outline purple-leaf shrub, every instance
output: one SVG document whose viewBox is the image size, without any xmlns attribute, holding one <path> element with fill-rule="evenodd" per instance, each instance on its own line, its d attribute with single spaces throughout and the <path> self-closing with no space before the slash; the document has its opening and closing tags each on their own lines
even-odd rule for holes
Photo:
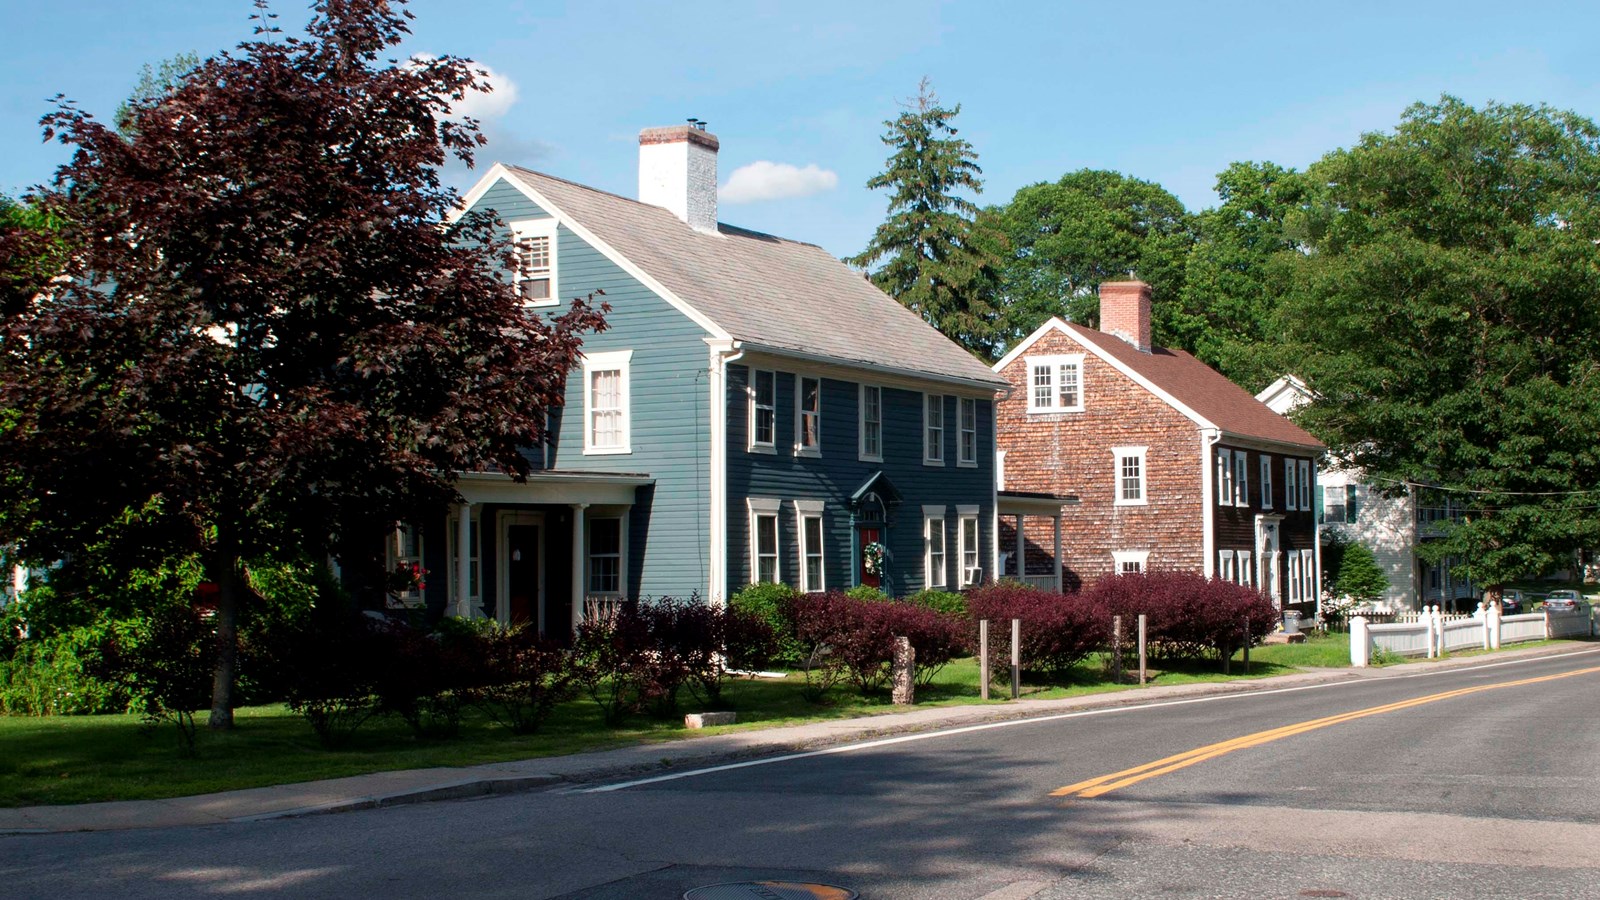
<svg viewBox="0 0 1600 900">
<path fill-rule="evenodd" d="M 973 620 L 990 619 L 991 669 L 1004 674 L 1009 668 L 1011 619 L 1021 619 L 1019 654 L 1022 669 L 1054 681 L 1068 676 L 1074 666 L 1107 644 L 1110 638 L 1110 617 L 1093 598 L 1080 593 L 1061 594 L 1003 581 L 970 592 L 968 604 Z"/>
</svg>

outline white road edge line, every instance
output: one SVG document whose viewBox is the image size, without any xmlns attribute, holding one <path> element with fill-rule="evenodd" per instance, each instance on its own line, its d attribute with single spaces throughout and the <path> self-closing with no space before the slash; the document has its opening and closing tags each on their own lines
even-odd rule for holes
<svg viewBox="0 0 1600 900">
<path fill-rule="evenodd" d="M 1300 686 L 1113 707 L 1007 720 L 906 735 L 696 769 L 584 789 L 575 793 L 603 793 L 728 771 L 934 739 L 982 731 L 1109 714 L 1132 712 L 1165 707 L 1241 699 L 1359 684 L 1372 684 L 1371 680 L 1350 680 Z M 1535 662 L 1544 662 L 1600 652 L 1599 648 L 1579 651 L 1396 676 L 1390 677 L 1409 678 L 1474 671 Z"/>
</svg>

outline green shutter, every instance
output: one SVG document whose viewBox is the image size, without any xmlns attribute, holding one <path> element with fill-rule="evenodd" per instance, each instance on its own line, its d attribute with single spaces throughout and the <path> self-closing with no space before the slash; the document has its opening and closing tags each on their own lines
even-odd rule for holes
<svg viewBox="0 0 1600 900">
<path fill-rule="evenodd" d="M 1314 504 L 1315 521 L 1319 523 L 1324 522 L 1324 490 L 1314 490 L 1310 492 L 1313 498 Z M 1292 460 L 1289 465 L 1296 464 Z"/>
</svg>

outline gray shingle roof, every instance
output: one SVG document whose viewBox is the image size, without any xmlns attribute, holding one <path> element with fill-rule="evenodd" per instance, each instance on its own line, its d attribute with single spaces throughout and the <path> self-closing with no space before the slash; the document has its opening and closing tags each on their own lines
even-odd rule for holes
<svg viewBox="0 0 1600 900">
<path fill-rule="evenodd" d="M 1004 387 L 1006 382 L 986 366 L 820 247 L 721 224 L 716 235 L 696 231 L 667 210 L 540 173 L 508 166 L 507 171 L 727 332 L 733 339 L 783 354 L 823 357 L 843 363 Z"/>
</svg>

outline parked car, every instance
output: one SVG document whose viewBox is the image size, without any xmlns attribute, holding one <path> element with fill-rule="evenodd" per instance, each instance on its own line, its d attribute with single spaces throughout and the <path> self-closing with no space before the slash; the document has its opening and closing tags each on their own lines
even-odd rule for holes
<svg viewBox="0 0 1600 900">
<path fill-rule="evenodd" d="M 1507 589 L 1502 592 L 1501 599 L 1502 613 L 1507 615 L 1519 613 L 1523 611 L 1526 599 L 1522 591 L 1517 589 Z"/>
<path fill-rule="evenodd" d="M 1545 601 L 1543 608 L 1555 612 L 1570 612 L 1578 609 L 1582 599 L 1578 591 L 1569 589 L 1558 589 L 1550 592 Z"/>
</svg>

